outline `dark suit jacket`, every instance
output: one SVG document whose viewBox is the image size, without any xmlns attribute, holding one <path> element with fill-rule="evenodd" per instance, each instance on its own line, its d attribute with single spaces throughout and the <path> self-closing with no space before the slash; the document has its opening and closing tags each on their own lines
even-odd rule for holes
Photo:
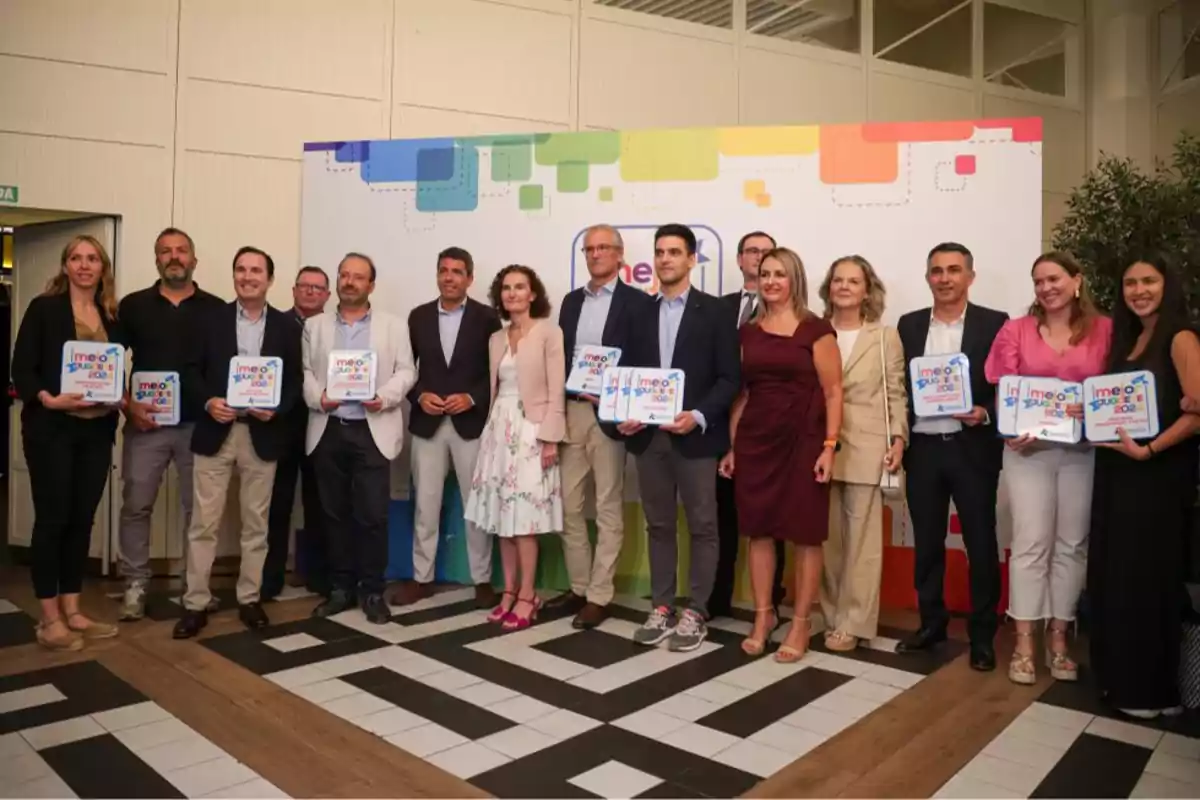
<svg viewBox="0 0 1200 800">
<path fill-rule="evenodd" d="M 42 389 L 53 395 L 60 395 L 63 348 L 66 342 L 77 339 L 69 293 L 57 295 L 43 295 L 33 298 L 22 318 L 15 344 L 11 365 L 13 386 L 23 403 L 21 414 L 23 437 L 36 438 L 54 427 L 66 416 L 66 412 L 47 409 L 37 398 Z M 109 320 L 100 314 L 109 342 L 124 345 L 123 331 L 117 320 Z M 115 433 L 118 415 L 114 412 L 106 417 Z"/>
<path fill-rule="evenodd" d="M 961 350 L 968 357 L 973 403 L 988 410 L 989 423 L 972 427 L 964 426 L 962 436 L 978 463 L 998 473 L 1001 467 L 1003 445 L 996 428 L 996 386 L 987 381 L 984 370 L 985 363 L 995 338 L 1009 317 L 1006 313 L 968 303 L 965 315 Z M 911 374 L 908 365 L 912 359 L 924 355 L 931 317 L 931 308 L 926 308 L 903 315 L 896 325 L 903 345 L 906 365 L 905 374 L 906 389 L 912 397 Z M 917 421 L 910 402 L 910 426 Z"/>
<path fill-rule="evenodd" d="M 220 450 L 233 424 L 248 424 L 256 454 L 265 461 L 276 461 L 286 451 L 291 425 L 289 415 L 301 398 L 302 382 L 301 329 L 290 315 L 268 305 L 260 355 L 282 357 L 283 367 L 280 404 L 268 423 L 247 415 L 244 422 L 220 424 L 206 411 L 197 419 L 190 447 L 195 454 L 211 456 Z M 195 407 L 202 408 L 209 399 L 216 397 L 224 398 L 227 394 L 230 362 L 238 353 L 236 325 L 237 301 L 207 316 L 194 342 L 185 366 L 187 376 L 182 382 L 184 394 Z"/>
<path fill-rule="evenodd" d="M 498 315 L 491 307 L 467 298 L 460 327 L 448 364 L 440 340 L 438 299 L 414 308 L 408 319 L 410 340 L 418 374 L 416 383 L 407 395 L 410 405 L 409 430 L 415 436 L 428 439 L 435 434 L 444 417 L 427 415 L 421 408 L 418 399 L 422 393 L 429 392 L 442 397 L 458 393 L 468 393 L 475 403 L 472 408 L 450 418 L 459 436 L 467 440 L 477 439 L 483 432 L 491 402 L 491 390 L 489 366 L 489 338 L 501 325 Z"/>
<path fill-rule="evenodd" d="M 602 334 L 601 342 L 604 346 L 620 348 L 622 353 L 619 366 L 630 366 L 630 351 L 635 345 L 635 338 L 646 315 L 652 315 L 656 308 L 654 299 L 642 291 L 633 288 L 618 279 L 615 287 Z M 566 363 L 566 375 L 570 375 L 579 322 L 585 297 L 584 287 L 580 287 L 567 294 L 560 308 L 559 325 L 563 332 Z M 601 423 L 600 428 L 609 437 L 618 440 L 624 439 L 613 424 Z M 593 412 L 599 413 L 594 406 Z"/>
<path fill-rule="evenodd" d="M 706 426 L 703 432 L 699 426 L 686 436 L 670 436 L 673 444 L 685 458 L 719 458 L 729 450 L 729 411 L 740 390 L 740 347 L 735 316 L 727 303 L 692 286 L 681 321 L 669 366 L 685 371 L 683 409 L 699 411 L 705 418 Z M 659 367 L 659 304 L 655 301 L 651 313 L 644 314 L 635 340 L 630 366 Z M 655 432 L 655 428 L 648 428 L 627 439 L 627 449 L 636 455 L 645 452 Z"/>
<path fill-rule="evenodd" d="M 742 299 L 742 289 L 720 296 L 721 301 L 727 304 L 733 316 L 734 325 L 736 326 L 740 316 Z"/>
</svg>

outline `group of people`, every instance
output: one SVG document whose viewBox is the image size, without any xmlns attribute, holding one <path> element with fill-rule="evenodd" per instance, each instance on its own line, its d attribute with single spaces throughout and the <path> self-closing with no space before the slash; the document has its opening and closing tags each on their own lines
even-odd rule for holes
<svg viewBox="0 0 1200 800">
<path fill-rule="evenodd" d="M 877 636 L 884 491 L 903 483 L 914 529 L 920 628 L 896 647 L 902 653 L 926 650 L 946 639 L 949 617 L 943 595 L 947 522 L 953 500 L 969 557 L 971 667 L 994 670 L 1001 580 L 995 516 L 999 481 L 1004 479 L 1013 511 L 1009 609 L 1018 637 L 1008 676 L 1017 683 L 1034 683 L 1036 623 L 1046 625 L 1045 664 L 1057 680 L 1077 679 L 1067 635 L 1085 582 L 1090 600 L 1092 668 L 1112 705 L 1142 717 L 1171 711 L 1179 704 L 1175 678 L 1185 597 L 1182 554 L 1197 482 L 1197 417 L 1186 398 L 1200 398 L 1200 342 L 1190 328 L 1181 280 L 1160 258 L 1148 256 L 1129 265 L 1112 319 L 1096 313 L 1078 263 L 1064 253 L 1045 253 L 1032 267 L 1034 302 L 1020 319 L 968 302 L 976 265 L 968 248 L 952 242 L 933 247 L 924 266 L 933 304 L 884 326 L 885 286 L 868 260 L 854 254 L 834 261 L 818 287 L 823 313 L 808 308 L 808 279 L 800 256 L 760 230 L 741 237 L 736 252 L 744 286 L 721 298 L 691 286 L 698 242 L 689 227 L 670 223 L 654 232 L 655 297 L 619 281 L 625 243 L 614 226 L 593 225 L 582 238 L 589 280 L 563 297 L 556 320 L 543 282 L 531 267 L 510 264 L 495 275 L 485 304 L 468 297 L 476 266 L 469 251 L 451 246 L 436 258 L 437 298 L 414 309 L 405 323 L 369 303 L 377 272 L 369 256 L 351 252 L 336 267 L 337 308 L 326 312 L 331 281 L 319 266 L 300 269 L 288 313 L 266 304 L 275 266 L 268 253 L 244 246 L 232 261 L 235 301 L 226 304 L 195 284 L 196 248 L 187 233 L 170 227 L 154 243 L 160 281 L 115 303 L 111 263 L 99 241 L 78 236 L 63 251 L 62 271 L 21 320 L 12 366 L 35 505 L 33 580 L 42 609 L 38 640 L 54 649 L 78 649 L 84 639 L 116 636 L 117 627 L 85 617 L 78 602 L 92 521 L 108 473 L 118 416 L 125 415 L 120 553 L 126 587 L 121 619 L 144 615 L 150 516 L 166 466 L 176 463 L 187 530 L 187 587 L 175 637 L 196 636 L 214 607 L 209 580 L 230 478 L 239 475 L 241 567 L 236 587 L 240 618 L 252 630 L 269 624 L 261 603 L 282 591 L 298 473 L 303 490 L 307 584 L 323 596 L 316 617 L 360 608 L 370 622 L 387 623 L 390 608 L 432 596 L 445 479 L 453 467 L 462 494 L 468 559 L 477 605 L 507 631 L 528 627 L 544 604 L 535 587 L 539 534 L 561 534 L 570 588 L 548 600 L 586 630 L 606 620 L 623 540 L 626 455 L 634 456 L 649 548 L 652 609 L 633 639 L 686 652 L 703 644 L 709 619 L 731 610 L 741 537 L 746 539 L 755 620 L 741 647 L 751 657 L 767 651 L 789 582 L 796 614 L 773 658 L 787 663 L 804 658 L 811 637 L 809 608 L 819 603 L 828 649 L 846 652 Z M 996 431 L 996 385 L 1003 376 L 1082 378 L 1139 368 L 1155 374 L 1161 432 L 1152 441 L 1066 446 L 1020 437 L 1003 440 Z M 62 346 L 80 340 L 120 342 L 132 351 L 133 369 L 178 371 L 182 383 L 180 424 L 160 427 L 136 399 L 101 406 L 59 391 Z M 685 374 L 681 414 L 662 426 L 602 421 L 598 397 L 565 391 L 575 354 L 584 346 L 619 348 L 621 366 L 677 369 Z M 958 353 L 968 356 L 973 409 L 953 418 L 917 418 L 909 405 L 911 359 Z M 405 400 L 415 495 L 412 577 L 384 599 L 390 469 L 405 440 Z M 230 358 L 239 355 L 281 357 L 281 401 L 275 409 L 234 409 L 225 400 Z M 368 349 L 376 354 L 375 397 L 338 403 L 325 390 L 332 352 Z M 677 608 L 678 502 L 683 505 L 690 551 L 686 600 Z M 491 587 L 493 549 L 501 553 L 503 589 Z M 595 544 L 584 513 L 589 484 L 595 507 Z M 794 572 L 784 578 L 785 543 L 794 547 Z"/>
</svg>

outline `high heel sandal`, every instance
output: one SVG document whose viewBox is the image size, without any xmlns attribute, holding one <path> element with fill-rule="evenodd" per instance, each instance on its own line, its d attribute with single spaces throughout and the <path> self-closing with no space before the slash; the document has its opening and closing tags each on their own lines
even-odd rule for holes
<svg viewBox="0 0 1200 800">
<path fill-rule="evenodd" d="M 1078 681 L 1078 664 L 1071 659 L 1066 650 L 1059 652 L 1054 651 L 1051 642 L 1046 643 L 1046 664 L 1052 677 L 1057 681 Z M 1047 627 L 1050 633 L 1061 633 L 1065 642 L 1067 638 L 1067 628 L 1058 628 L 1051 624 Z"/>
<path fill-rule="evenodd" d="M 774 654 L 774 660 L 779 663 L 789 664 L 799 662 L 807 654 L 811 628 L 810 619 L 806 616 L 793 616 L 792 626 L 787 639 Z M 802 625 L 804 631 L 803 650 L 785 643 L 790 640 L 796 631 L 798 625 Z"/>
<path fill-rule="evenodd" d="M 526 599 L 518 597 L 515 605 L 524 602 L 530 604 L 531 608 L 529 615 L 524 617 L 520 616 L 513 611 L 509 611 L 505 616 L 502 623 L 502 628 L 507 631 L 514 631 L 523 630 L 531 626 L 533 621 L 536 620 L 538 612 L 542 604 L 540 597 L 535 594 L 532 599 Z"/>
<path fill-rule="evenodd" d="M 67 615 L 67 625 L 70 630 L 86 640 L 95 640 L 118 637 L 119 633 L 118 626 L 114 624 L 98 622 L 89 618 L 80 612 L 74 612 Z M 75 627 L 69 623 L 77 618 L 84 620 L 87 624 L 82 627 Z"/>
<path fill-rule="evenodd" d="M 1036 671 L 1032 654 L 1025 654 L 1014 650 L 1008 669 L 1008 678 L 1014 683 L 1021 685 L 1032 685 L 1036 683 Z M 1022 632 L 1018 631 L 1015 636 L 1022 638 L 1033 639 L 1033 632 Z"/>
<path fill-rule="evenodd" d="M 505 590 L 501 594 L 501 601 L 486 618 L 489 623 L 500 623 L 511 613 L 512 607 L 516 600 L 516 593 Z M 506 607 L 504 601 L 505 596 L 513 598 L 514 602 Z"/>
<path fill-rule="evenodd" d="M 759 640 L 749 636 L 741 641 L 741 649 L 747 655 L 755 657 L 762 655 L 768 642 L 781 623 L 778 613 L 773 606 L 766 608 L 756 609 L 756 615 L 770 613 L 772 617 L 772 624 L 768 626 L 764 637 Z"/>
</svg>

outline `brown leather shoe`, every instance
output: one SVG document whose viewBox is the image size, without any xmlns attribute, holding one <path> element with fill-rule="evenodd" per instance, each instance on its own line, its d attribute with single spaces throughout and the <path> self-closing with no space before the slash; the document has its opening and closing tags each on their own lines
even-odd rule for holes
<svg viewBox="0 0 1200 800">
<path fill-rule="evenodd" d="M 586 598 L 571 591 L 567 590 L 551 598 L 544 603 L 544 608 L 549 611 L 561 611 L 567 613 L 577 613 L 586 605 Z"/>
<path fill-rule="evenodd" d="M 421 600 L 431 597 L 434 593 L 432 585 L 427 583 L 418 583 L 414 581 L 406 581 L 395 590 L 389 600 L 390 604 L 394 606 L 404 606 L 413 604 Z"/>
<path fill-rule="evenodd" d="M 475 587 L 475 607 L 478 609 L 490 610 L 497 604 L 497 595 L 494 588 L 489 584 L 477 584 Z"/>
<path fill-rule="evenodd" d="M 581 630 L 586 630 L 594 628 L 600 625 L 608 616 L 608 610 L 606 606 L 602 606 L 588 601 L 586 604 L 574 618 L 572 622 L 572 627 Z"/>
</svg>

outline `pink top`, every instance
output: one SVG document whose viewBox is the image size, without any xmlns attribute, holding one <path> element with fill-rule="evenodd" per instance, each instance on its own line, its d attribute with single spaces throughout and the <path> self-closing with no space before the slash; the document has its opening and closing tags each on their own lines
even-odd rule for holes
<svg viewBox="0 0 1200 800">
<path fill-rule="evenodd" d="M 1098 316 L 1086 337 L 1060 354 L 1044 341 L 1038 330 L 1038 320 L 1030 314 L 1006 322 L 994 341 L 985 365 L 986 378 L 991 383 L 998 383 L 1001 377 L 1012 375 L 1027 377 L 1050 377 L 1073 382 L 1081 382 L 1087 378 L 1102 374 L 1105 370 L 1111 341 L 1112 323 L 1110 318 Z"/>
</svg>

